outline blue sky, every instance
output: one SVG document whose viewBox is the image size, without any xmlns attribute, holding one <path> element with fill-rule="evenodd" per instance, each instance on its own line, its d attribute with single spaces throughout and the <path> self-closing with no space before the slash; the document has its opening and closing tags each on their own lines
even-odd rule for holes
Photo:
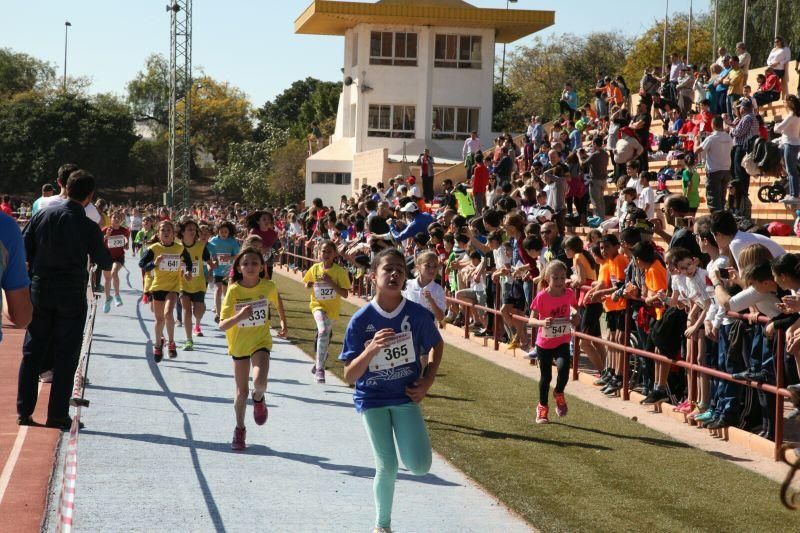
<svg viewBox="0 0 800 533">
<path fill-rule="evenodd" d="M 70 20 L 67 74 L 87 76 L 93 81 L 91 92 L 109 92 L 124 95 L 126 83 L 143 67 L 144 59 L 151 53 L 169 54 L 169 16 L 165 10 L 166 0 L 0 0 L 3 26 L 0 36 L 0 48 L 10 48 L 50 62 L 56 66 L 60 76 L 64 58 L 64 20 Z M 344 40 L 340 37 L 294 35 L 293 22 L 311 0 L 193 0 L 193 62 L 214 78 L 227 81 L 243 90 L 258 107 L 297 80 L 309 76 L 332 81 L 340 79 Z M 630 36 L 638 33 L 664 14 L 665 0 L 616 0 L 612 3 L 595 0 L 520 0 L 513 8 L 556 10 L 556 24 L 542 33 L 584 33 L 617 29 Z M 472 0 L 471 4 L 481 7 L 505 7 L 504 0 Z M 670 0 L 670 12 L 688 11 L 689 0 Z M 708 9 L 708 0 L 694 0 L 695 11 Z M 524 44 L 530 39 L 523 39 L 513 45 Z"/>
</svg>

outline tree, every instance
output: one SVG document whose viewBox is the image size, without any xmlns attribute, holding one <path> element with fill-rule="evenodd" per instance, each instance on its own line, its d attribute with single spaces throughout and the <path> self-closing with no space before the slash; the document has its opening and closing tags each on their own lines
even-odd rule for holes
<svg viewBox="0 0 800 533">
<path fill-rule="evenodd" d="M 137 121 L 153 121 L 162 128 L 168 128 L 169 122 L 169 63 L 163 55 L 157 54 L 151 54 L 145 61 L 145 67 L 143 71 L 138 72 L 135 78 L 128 83 L 127 88 L 128 95 L 127 99 Z"/>
<path fill-rule="evenodd" d="M 254 136 L 258 140 L 265 138 L 261 126 L 268 124 L 280 129 L 287 130 L 293 138 L 304 138 L 309 131 L 310 122 L 330 123 L 330 118 L 335 117 L 338 107 L 338 101 L 341 90 L 341 83 L 325 82 L 309 77 L 303 80 L 296 81 L 287 89 L 257 110 L 255 115 L 259 122 Z M 333 133 L 323 129 L 323 133 Z"/>
<path fill-rule="evenodd" d="M 288 137 L 287 132 L 269 125 L 264 125 L 262 132 L 266 138 L 262 142 L 248 141 L 233 143 L 229 146 L 228 157 L 226 162 L 218 166 L 218 173 L 216 181 L 212 188 L 217 192 L 233 198 L 243 198 L 250 202 L 259 203 L 267 202 L 269 196 L 268 177 L 271 171 L 273 162 L 273 154 L 286 143 Z"/>
<path fill-rule="evenodd" d="M 498 132 L 505 131 L 511 131 L 519 128 L 520 124 L 524 121 L 524 114 L 519 113 L 515 105 L 520 98 L 520 94 L 506 86 L 496 83 L 493 85 L 493 112 L 492 131 Z"/>
<path fill-rule="evenodd" d="M 20 93 L 16 98 L 0 102 L 0 168 L 0 186 L 3 190 L 32 191 L 44 183 L 53 181 L 59 166 L 69 160 L 95 174 L 101 186 L 126 183 L 129 150 L 137 139 L 133 129 L 133 117 L 124 103 L 109 95 L 98 95 L 92 98 L 63 93 L 51 98 L 35 92 Z"/>
<path fill-rule="evenodd" d="M 565 83 L 571 82 L 579 94 L 579 103 L 587 102 L 599 74 L 612 74 L 620 71 L 630 47 L 629 40 L 617 32 L 595 32 L 582 37 L 570 34 L 552 35 L 546 38 L 536 37 L 531 45 L 517 48 L 507 62 L 508 87 L 520 96 L 513 106 L 513 112 L 519 116 L 539 115 L 552 116 L 558 114 L 558 100 Z"/>
<path fill-rule="evenodd" d="M 285 145 L 277 149 L 272 155 L 272 164 L 267 178 L 268 186 L 267 199 L 273 205 L 289 205 L 302 201 L 305 191 L 305 164 L 307 156 L 307 146 L 304 140 L 297 139 L 289 139 Z"/>
<path fill-rule="evenodd" d="M 638 82 L 642 76 L 645 68 L 661 67 L 663 51 L 663 36 L 664 20 L 656 21 L 634 40 L 622 70 L 624 76 L 628 83 L 630 89 L 634 91 L 638 90 Z M 692 35 L 689 62 L 698 65 L 707 65 L 712 55 L 712 44 L 713 18 L 708 14 L 705 13 L 693 16 L 692 25 Z M 668 23 L 666 54 L 675 53 L 684 56 L 687 49 L 688 13 L 679 13 L 671 16 Z"/>
<path fill-rule="evenodd" d="M 55 77 L 55 71 L 51 64 L 39 60 L 23 53 L 18 53 L 3 47 L 0 51 L 0 98 L 9 98 L 16 94 L 41 89 L 52 82 Z"/>
<path fill-rule="evenodd" d="M 214 159 L 217 164 L 226 162 L 229 144 L 241 142 L 251 137 L 252 126 L 250 120 L 251 109 L 249 100 L 241 90 L 225 82 L 218 82 L 207 75 L 195 80 L 195 87 L 191 101 L 191 123 L 193 143 L 202 146 Z"/>
<path fill-rule="evenodd" d="M 746 45 L 751 57 L 751 68 L 756 68 L 764 66 L 769 53 L 773 46 L 775 11 L 776 4 L 775 0 L 749 0 L 746 37 Z M 729 53 L 733 53 L 736 43 L 742 40 L 742 31 L 744 3 L 740 0 L 719 0 L 718 27 L 717 46 L 724 46 Z M 784 42 L 795 52 L 800 46 L 800 0 L 781 0 L 780 6 L 778 34 L 784 38 Z M 706 61 L 710 60 L 710 55 Z"/>
<path fill-rule="evenodd" d="M 150 201 L 158 201 L 160 193 L 167 182 L 168 161 L 167 156 L 168 144 L 165 134 L 152 139 L 139 139 L 131 148 L 129 156 L 128 174 L 132 183 L 136 186 L 150 187 L 148 192 L 145 188 L 145 194 L 149 193 Z"/>
</svg>

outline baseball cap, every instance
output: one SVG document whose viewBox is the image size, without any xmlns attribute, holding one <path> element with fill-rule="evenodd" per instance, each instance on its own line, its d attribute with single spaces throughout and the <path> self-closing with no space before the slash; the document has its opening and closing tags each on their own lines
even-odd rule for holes
<svg viewBox="0 0 800 533">
<path fill-rule="evenodd" d="M 416 182 L 416 181 L 415 177 L 411 176 L 407 179 L 408 184 L 414 185 Z"/>
<path fill-rule="evenodd" d="M 742 97 L 737 101 L 736 106 L 737 107 L 752 107 L 752 102 L 750 99 L 746 97 Z"/>
<path fill-rule="evenodd" d="M 400 209 L 400 212 L 405 213 L 415 213 L 419 211 L 419 209 L 415 202 L 410 202 Z"/>
</svg>

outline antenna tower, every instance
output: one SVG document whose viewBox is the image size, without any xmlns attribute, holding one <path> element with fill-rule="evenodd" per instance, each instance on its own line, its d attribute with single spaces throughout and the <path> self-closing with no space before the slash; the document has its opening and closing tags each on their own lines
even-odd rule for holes
<svg viewBox="0 0 800 533">
<path fill-rule="evenodd" d="M 171 18 L 170 47 L 169 145 L 168 164 L 168 188 L 166 201 L 167 205 L 180 210 L 189 206 L 189 190 L 191 155 L 190 134 L 190 120 L 192 85 L 192 0 L 174 0 L 166 8 Z"/>
</svg>

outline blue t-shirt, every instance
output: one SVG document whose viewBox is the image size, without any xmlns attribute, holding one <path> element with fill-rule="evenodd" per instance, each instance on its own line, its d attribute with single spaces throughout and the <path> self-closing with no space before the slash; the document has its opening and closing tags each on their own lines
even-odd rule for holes
<svg viewBox="0 0 800 533">
<path fill-rule="evenodd" d="M 360 413 L 367 409 L 407 403 L 411 401 L 404 390 L 420 377 L 422 370 L 421 357 L 425 355 L 442 340 L 432 313 L 424 307 L 405 298 L 394 312 L 388 313 L 378 307 L 374 301 L 357 311 L 350 320 L 346 331 L 340 360 L 346 362 L 358 357 L 377 332 L 383 329 L 390 328 L 398 333 L 411 332 L 411 344 L 415 352 L 413 362 L 379 370 L 368 370 L 357 380 L 353 397 L 356 409 Z M 371 364 L 383 364 L 399 354 L 407 355 L 409 345 L 395 345 L 383 349 L 373 357 Z"/>
<path fill-rule="evenodd" d="M 230 255 L 230 264 L 218 266 L 214 269 L 213 275 L 218 276 L 226 276 L 230 273 L 230 269 L 233 262 L 234 257 L 240 253 L 240 246 L 237 240 L 233 238 L 222 239 L 218 235 L 209 240 L 207 247 L 212 256 L 218 259 L 219 255 Z"/>
<path fill-rule="evenodd" d="M 12 291 L 24 288 L 30 285 L 30 282 L 26 266 L 26 253 L 21 232 L 16 221 L 6 214 L 0 213 L 0 285 L 4 291 Z M 2 321 L 2 301 L 0 297 L 0 325 Z M 0 329 L 0 341 L 2 338 L 2 329 Z"/>
</svg>

